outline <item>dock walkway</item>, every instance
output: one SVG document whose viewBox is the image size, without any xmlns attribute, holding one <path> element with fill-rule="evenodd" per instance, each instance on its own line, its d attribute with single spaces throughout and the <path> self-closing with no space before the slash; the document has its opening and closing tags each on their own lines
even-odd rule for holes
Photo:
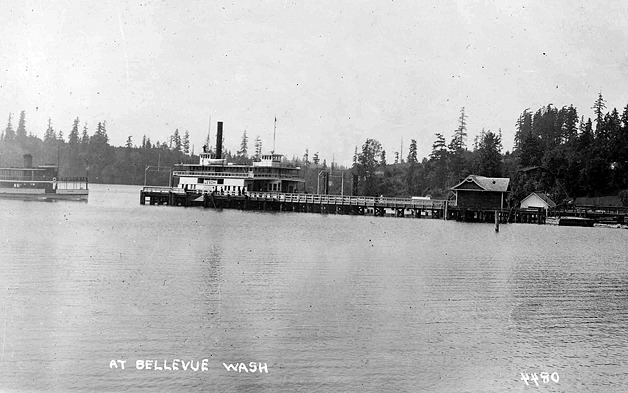
<svg viewBox="0 0 628 393">
<path fill-rule="evenodd" d="M 542 224 L 546 223 L 547 213 L 539 209 L 497 209 L 465 208 L 456 206 L 453 201 L 404 198 L 315 194 L 306 194 L 271 192 L 221 193 L 205 193 L 173 187 L 157 187 L 145 186 L 140 193 L 140 204 L 160 205 L 181 206 L 201 206 L 207 208 L 317 213 L 384 216 L 443 219 L 470 222 L 494 222 L 497 215 L 497 222 L 506 223 L 510 222 Z"/>
<path fill-rule="evenodd" d="M 201 193 L 178 188 L 162 187 L 144 187 L 140 193 L 140 204 L 146 204 L 147 199 L 150 205 L 193 206 L 200 206 L 214 208 L 232 208 L 246 210 L 260 210 L 344 214 L 372 214 L 376 216 L 393 215 L 400 217 L 408 215 L 420 217 L 442 218 L 447 208 L 448 203 L 444 200 L 422 200 L 407 198 L 373 197 L 313 194 L 304 194 L 273 192 L 248 192 L 244 194 L 230 193 Z"/>
</svg>

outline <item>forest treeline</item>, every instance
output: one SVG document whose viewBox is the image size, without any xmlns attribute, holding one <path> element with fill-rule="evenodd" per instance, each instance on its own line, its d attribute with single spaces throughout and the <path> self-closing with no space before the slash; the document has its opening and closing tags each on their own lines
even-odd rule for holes
<svg viewBox="0 0 628 393">
<path fill-rule="evenodd" d="M 180 150 L 174 150 L 165 145 L 156 143 L 149 148 L 139 148 L 132 145 L 130 136 L 125 147 L 110 146 L 106 128 L 106 121 L 99 122 L 91 135 L 86 123 L 81 128 L 79 118 L 75 119 L 66 139 L 61 131 L 56 132 L 49 121 L 43 139 L 27 131 L 26 122 L 26 114 L 22 110 L 16 130 L 14 129 L 10 115 L 6 128 L 0 133 L 0 164 L 4 167 L 22 166 L 23 154 L 32 154 L 34 165 L 52 164 L 59 165 L 59 176 L 64 177 L 88 176 L 90 182 L 114 184 L 143 184 L 147 172 L 152 181 L 168 184 L 168 175 L 166 171 L 145 171 L 147 165 L 169 167 L 178 162 L 188 162 L 191 158 Z"/>
<path fill-rule="evenodd" d="M 416 158 L 416 143 L 413 139 L 406 162 L 395 165 L 388 165 L 385 152 L 376 140 L 368 139 L 354 156 L 354 171 L 359 177 L 357 193 L 368 195 L 429 195 L 440 198 L 448 196 L 448 188 L 456 184 L 470 174 L 492 177 L 510 177 L 513 205 L 533 191 L 545 192 L 557 203 L 567 202 L 577 197 L 587 197 L 617 195 L 624 205 L 628 204 L 628 104 L 621 113 L 615 108 L 606 112 L 606 103 L 601 94 L 593 105 L 595 119 L 579 117 L 577 110 L 573 105 L 558 108 L 550 104 L 534 112 L 525 109 L 516 121 L 514 151 L 502 153 L 502 133 L 482 130 L 469 149 L 467 146 L 467 124 L 465 112 L 462 108 L 458 127 L 448 145 L 443 134 L 437 134 L 430 156 L 419 162 Z"/>
<path fill-rule="evenodd" d="M 411 141 L 406 157 L 394 151 L 391 163 L 381 143 L 369 137 L 360 148 L 356 147 L 353 156 L 353 165 L 349 168 L 341 167 L 320 158 L 318 151 L 310 155 L 307 149 L 302 157 L 292 157 L 289 161 L 301 167 L 306 181 L 306 191 L 310 193 L 324 192 L 325 172 L 329 173 L 329 192 L 335 194 L 379 195 L 404 197 L 429 195 L 435 198 L 446 198 L 449 194 L 448 189 L 470 174 L 510 178 L 514 205 L 532 191 L 546 192 L 558 203 L 582 196 L 618 196 L 628 205 L 628 114 L 628 104 L 620 114 L 616 108 L 606 112 L 606 103 L 600 93 L 592 108 L 596 117 L 584 119 L 572 105 L 558 108 L 550 104 L 535 111 L 524 110 L 515 122 L 516 131 L 513 152 L 503 152 L 501 131 L 482 130 L 469 144 L 465 109 L 461 109 L 458 126 L 449 140 L 443 133 L 436 133 L 429 157 L 418 160 L 416 139 Z M 180 134 L 178 129 L 163 142 L 153 142 L 145 135 L 138 147 L 129 135 L 125 146 L 113 146 L 109 144 L 106 121 L 99 122 L 91 133 L 86 123 L 81 128 L 79 118 L 75 119 L 67 137 L 54 130 L 50 121 L 42 139 L 26 130 L 26 113 L 21 111 L 16 130 L 10 115 L 6 128 L 0 133 L 0 166 L 20 166 L 24 154 L 31 153 L 35 165 L 47 163 L 60 165 L 60 175 L 65 177 L 89 175 L 90 182 L 117 184 L 133 184 L 168 185 L 168 169 L 177 163 L 197 163 L 198 157 L 190 145 L 188 133 Z M 248 136 L 244 131 L 238 152 L 222 152 L 229 162 L 249 164 L 262 153 L 262 140 L 256 137 L 253 151 L 249 155 Z"/>
</svg>

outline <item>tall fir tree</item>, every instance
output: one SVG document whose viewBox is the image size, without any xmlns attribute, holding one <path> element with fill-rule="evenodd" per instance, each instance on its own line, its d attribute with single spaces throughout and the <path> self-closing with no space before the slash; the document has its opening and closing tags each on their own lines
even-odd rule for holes
<svg viewBox="0 0 628 393">
<path fill-rule="evenodd" d="M 604 111 L 606 108 L 606 102 L 603 98 L 601 92 L 600 92 L 597 99 L 593 105 L 591 109 L 594 110 L 596 126 L 595 130 L 596 134 L 600 132 L 602 125 Z"/>
<path fill-rule="evenodd" d="M 432 147 L 432 151 L 429 157 L 434 160 L 441 160 L 446 158 L 447 150 L 447 146 L 445 141 L 445 137 L 440 133 L 435 133 L 436 139 Z"/>
<path fill-rule="evenodd" d="M 255 153 L 255 159 L 258 160 L 261 158 L 262 150 L 262 141 L 260 137 L 261 136 L 257 136 L 254 143 Z"/>
<path fill-rule="evenodd" d="M 407 162 L 413 164 L 411 163 L 416 163 L 418 162 L 417 157 L 417 143 L 415 139 L 411 139 L 408 156 L 407 158 Z"/>
<path fill-rule="evenodd" d="M 190 149 L 189 132 L 190 131 L 186 130 L 183 138 L 182 145 L 183 153 L 187 155 L 190 153 Z"/>
<path fill-rule="evenodd" d="M 454 135 L 448 147 L 452 152 L 456 153 L 463 150 L 466 150 L 467 128 L 467 117 L 465 113 L 465 107 L 461 107 L 461 113 L 459 119 L 459 123 L 458 128 L 454 131 Z"/>
<path fill-rule="evenodd" d="M 502 147 L 500 135 L 494 133 L 489 130 L 489 131 L 483 133 L 480 137 L 478 153 L 479 154 L 478 167 L 475 171 L 480 175 L 490 177 L 502 177 L 502 160 L 501 151 Z"/>
<path fill-rule="evenodd" d="M 12 115 L 10 112 L 7 125 L 5 129 L 4 137 L 4 141 L 9 142 L 11 142 L 15 140 L 15 132 L 13 128 L 12 121 Z"/>
<path fill-rule="evenodd" d="M 26 118 L 25 120 L 26 115 L 24 110 L 20 111 L 20 115 L 16 132 L 16 139 L 20 142 L 24 142 L 26 138 L 27 134 L 26 129 Z"/>
<path fill-rule="evenodd" d="M 49 117 L 48 122 L 48 126 L 44 134 L 44 143 L 49 144 L 56 141 L 57 137 L 52 125 L 51 119 Z"/>
<path fill-rule="evenodd" d="M 178 128 L 177 128 L 171 138 L 171 149 L 178 152 L 182 151 L 182 143 Z"/>
<path fill-rule="evenodd" d="M 248 152 L 248 139 L 246 130 L 244 130 L 242 137 L 239 151 L 237 153 L 238 155 L 246 158 L 248 155 L 247 150 Z"/>
<path fill-rule="evenodd" d="M 84 125 L 81 137 L 81 146 L 84 150 L 88 145 L 89 141 L 89 137 L 88 132 L 87 121 Z"/>
<path fill-rule="evenodd" d="M 68 144 L 73 147 L 78 145 L 79 141 L 79 119 L 78 117 L 74 119 L 73 125 L 71 131 L 68 138 Z"/>
</svg>

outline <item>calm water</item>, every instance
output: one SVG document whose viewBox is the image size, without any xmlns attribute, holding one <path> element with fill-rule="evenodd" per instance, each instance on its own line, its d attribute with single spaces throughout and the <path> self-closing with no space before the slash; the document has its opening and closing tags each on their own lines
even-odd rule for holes
<svg viewBox="0 0 628 393">
<path fill-rule="evenodd" d="M 401 392 L 500 392 L 509 391 L 628 392 L 628 230 L 601 228 L 575 228 L 518 224 L 502 225 L 499 234 L 488 224 L 463 224 L 449 221 L 287 213 L 266 213 L 139 205 L 139 187 L 92 185 L 89 203 L 65 202 L 50 203 L 0 200 L 0 391 L 90 391 Z M 135 361 L 150 359 L 171 364 L 173 359 L 207 361 L 207 370 L 137 370 Z M 222 363 L 265 362 L 269 373 L 227 371 Z M 539 375 L 540 388 L 521 381 L 521 372 Z M 541 372 L 558 375 L 559 381 L 542 382 Z M 125 369 L 109 367 L 113 359 L 126 360 Z"/>
</svg>

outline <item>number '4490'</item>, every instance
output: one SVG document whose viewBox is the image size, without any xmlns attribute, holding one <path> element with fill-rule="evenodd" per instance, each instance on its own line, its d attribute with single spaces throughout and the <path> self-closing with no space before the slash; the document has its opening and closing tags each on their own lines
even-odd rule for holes
<svg viewBox="0 0 628 393">
<path fill-rule="evenodd" d="M 540 374 L 534 373 L 530 374 L 530 375 L 526 372 L 521 372 L 521 379 L 526 385 L 530 385 L 529 381 L 533 382 L 537 386 L 539 386 L 539 375 L 540 379 L 543 383 L 549 383 L 550 380 L 556 383 L 560 382 L 559 381 L 559 376 L 557 372 L 553 372 L 551 375 L 547 372 L 541 372 Z"/>
</svg>

